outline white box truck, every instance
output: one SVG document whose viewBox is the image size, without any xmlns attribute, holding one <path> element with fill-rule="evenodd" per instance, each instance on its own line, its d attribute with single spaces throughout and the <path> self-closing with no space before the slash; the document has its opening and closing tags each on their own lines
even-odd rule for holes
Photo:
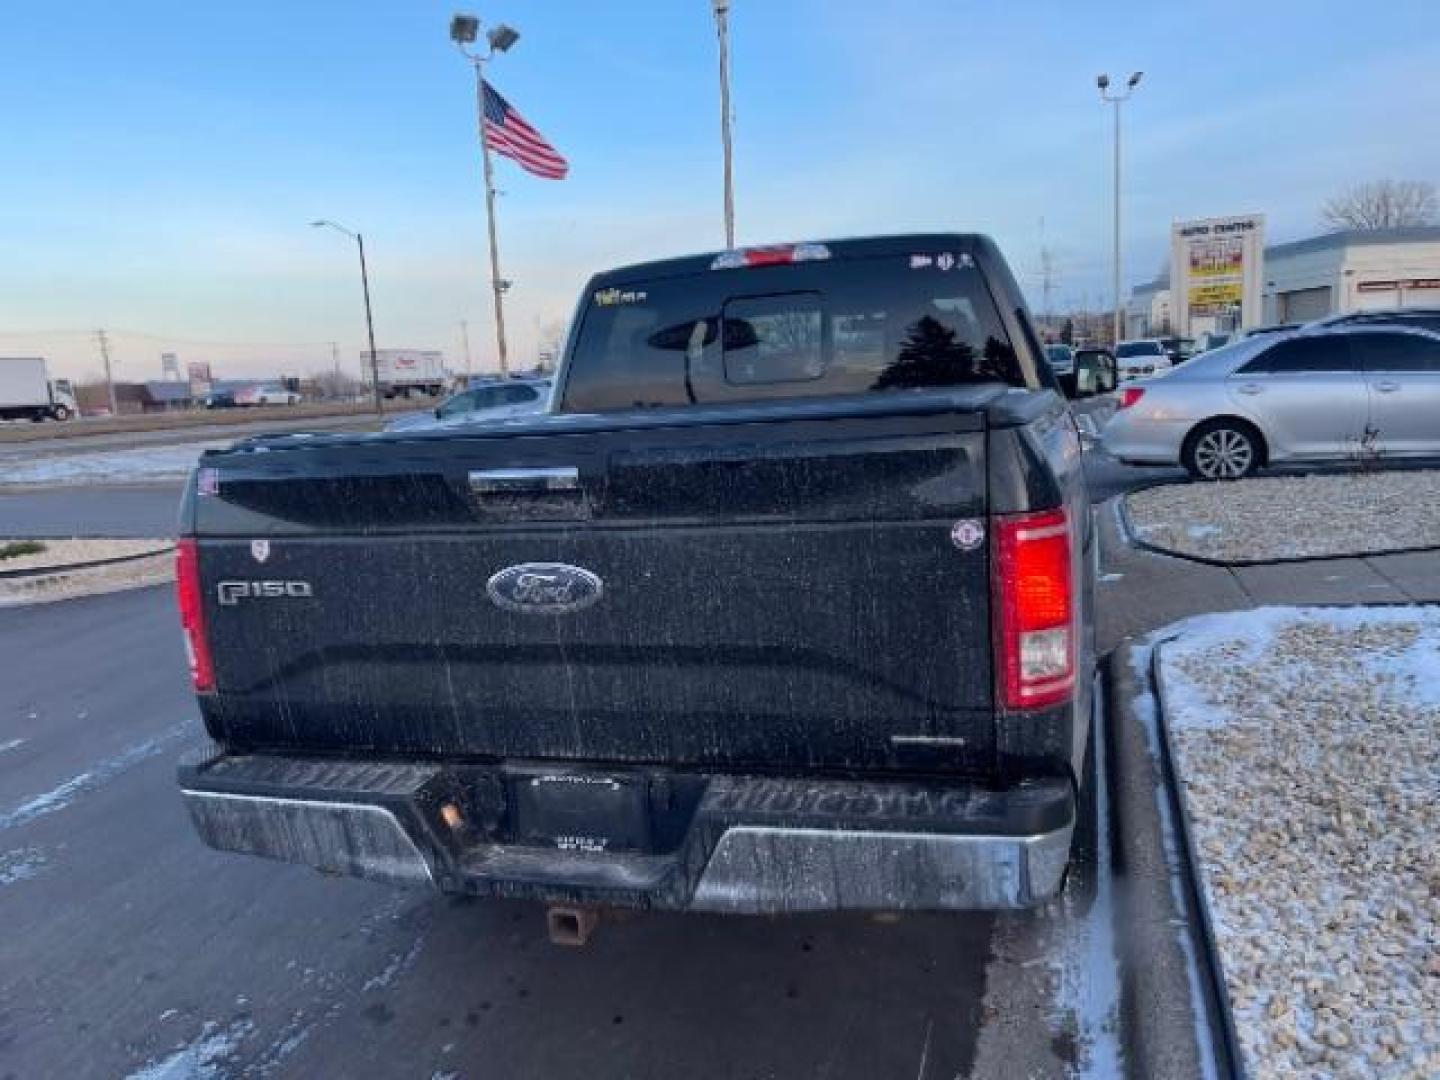
<svg viewBox="0 0 1440 1080">
<path fill-rule="evenodd" d="M 376 350 L 376 369 L 380 388 L 386 398 L 418 396 L 438 396 L 445 392 L 449 381 L 442 352 L 433 350 L 401 349 Z M 369 354 L 367 350 L 361 354 L 369 377 Z"/>
<path fill-rule="evenodd" d="M 28 419 L 37 422 L 49 419 L 64 421 L 77 415 L 77 404 L 69 380 L 49 378 L 46 360 L 42 357 L 0 357 L 0 420 Z"/>
</svg>

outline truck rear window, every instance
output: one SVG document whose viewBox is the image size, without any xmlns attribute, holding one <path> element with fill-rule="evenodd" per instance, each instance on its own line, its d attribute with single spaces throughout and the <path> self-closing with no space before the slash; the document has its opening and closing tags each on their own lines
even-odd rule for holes
<svg viewBox="0 0 1440 1080">
<path fill-rule="evenodd" d="M 1024 373 L 980 273 L 965 256 L 887 256 L 714 271 L 595 289 L 586 301 L 564 392 L 564 412 L 594 412 L 646 407 L 860 393 L 993 382 L 1025 387 Z"/>
</svg>

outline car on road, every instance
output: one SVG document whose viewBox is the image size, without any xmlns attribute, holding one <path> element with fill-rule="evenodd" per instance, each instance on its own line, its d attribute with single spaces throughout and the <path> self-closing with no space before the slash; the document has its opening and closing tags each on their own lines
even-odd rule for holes
<svg viewBox="0 0 1440 1080">
<path fill-rule="evenodd" d="M 298 405 L 302 399 L 299 393 L 278 384 L 263 384 L 244 388 L 236 392 L 234 398 L 237 404 L 243 407 L 280 406 L 291 406 Z"/>
<path fill-rule="evenodd" d="M 1122 389 L 1118 408 L 1102 432 L 1101 449 L 1124 463 L 1150 465 L 1182 465 L 1197 479 L 1235 479 L 1272 464 L 1440 457 L 1440 334 L 1404 326 L 1360 324 L 1312 325 L 1298 331 L 1244 339 L 1195 359 L 1163 377 L 1139 381 Z"/>
<path fill-rule="evenodd" d="M 1029 907 L 1057 894 L 1068 864 L 1092 719 L 1094 533 L 1075 422 L 1051 375 L 1021 292 L 994 243 L 978 235 L 928 234 L 791 244 L 683 257 L 600 273 L 587 284 L 556 380 L 554 411 L 497 424 L 252 440 L 202 456 L 183 503 L 176 580 L 194 687 L 213 751 L 182 766 L 179 783 L 194 826 L 209 846 L 453 893 L 543 901 L 557 940 L 582 940 L 598 905 L 772 915 L 821 910 L 973 910 Z"/>
<path fill-rule="evenodd" d="M 230 409 L 240 407 L 240 403 L 236 399 L 235 393 L 228 391 L 218 391 L 206 395 L 203 400 L 203 407 L 208 410 Z"/>
<path fill-rule="evenodd" d="M 386 430 L 406 430 L 411 431 L 440 426 L 489 422 L 542 412 L 548 407 L 553 385 L 550 380 L 520 380 L 516 379 L 476 385 L 452 395 L 431 411 L 406 414 L 390 422 Z"/>
<path fill-rule="evenodd" d="M 1121 382 L 1147 376 L 1172 369 L 1172 362 L 1163 344 L 1157 339 L 1121 341 L 1114 351 L 1117 367 L 1117 378 Z"/>
</svg>

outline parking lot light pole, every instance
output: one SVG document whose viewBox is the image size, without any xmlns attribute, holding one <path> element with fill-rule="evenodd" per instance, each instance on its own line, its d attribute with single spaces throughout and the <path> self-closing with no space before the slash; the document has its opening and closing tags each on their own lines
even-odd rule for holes
<svg viewBox="0 0 1440 1080">
<path fill-rule="evenodd" d="M 329 227 L 351 238 L 357 243 L 362 281 L 363 292 L 375 410 L 378 417 L 383 411 L 381 389 L 378 374 L 378 359 L 375 342 L 367 268 L 362 234 L 348 229 L 330 220 L 322 219 L 311 222 L 312 228 Z"/>
<path fill-rule="evenodd" d="M 510 284 L 500 274 L 495 214 L 496 191 L 494 185 L 489 139 L 486 128 L 486 97 L 483 65 L 498 53 L 508 51 L 520 37 L 519 32 L 504 23 L 486 29 L 485 36 L 490 49 L 485 53 L 472 52 L 467 46 L 475 43 L 481 28 L 480 20 L 473 15 L 457 14 L 451 19 L 450 36 L 457 48 L 472 64 L 476 80 L 477 114 L 487 215 L 491 277 L 495 317 L 499 368 L 502 376 L 509 375 L 508 353 L 505 330 L 503 297 Z"/>
<path fill-rule="evenodd" d="M 1143 72 L 1137 71 L 1130 75 L 1123 93 L 1111 93 L 1109 74 L 1098 75 L 1096 82 L 1102 102 L 1114 105 L 1113 182 L 1113 297 L 1112 346 L 1118 344 L 1122 337 L 1121 210 L 1121 110 L 1123 103 L 1129 99 L 1141 80 Z"/>
<path fill-rule="evenodd" d="M 735 246 L 734 227 L 734 199 L 732 169 L 732 150 L 729 63 L 728 19 L 730 0 L 711 0 L 716 27 L 719 49 L 719 70 L 723 167 L 723 210 L 726 247 L 733 250 Z"/>
</svg>

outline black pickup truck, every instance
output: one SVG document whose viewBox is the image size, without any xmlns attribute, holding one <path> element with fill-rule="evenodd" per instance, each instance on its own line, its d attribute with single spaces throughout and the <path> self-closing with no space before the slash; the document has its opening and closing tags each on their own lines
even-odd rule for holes
<svg viewBox="0 0 1440 1080">
<path fill-rule="evenodd" d="M 179 606 L 210 750 L 180 768 L 182 796 L 209 846 L 449 892 L 537 899 L 562 912 L 609 905 L 740 913 L 1022 907 L 1055 894 L 1067 865 L 1090 718 L 1093 657 L 1091 529 L 1077 437 L 1010 271 L 988 238 L 948 233 L 795 244 L 675 259 L 601 273 L 583 291 L 548 414 L 509 422 L 398 432 L 257 438 L 202 457 L 184 500 L 178 562 Z"/>
</svg>

